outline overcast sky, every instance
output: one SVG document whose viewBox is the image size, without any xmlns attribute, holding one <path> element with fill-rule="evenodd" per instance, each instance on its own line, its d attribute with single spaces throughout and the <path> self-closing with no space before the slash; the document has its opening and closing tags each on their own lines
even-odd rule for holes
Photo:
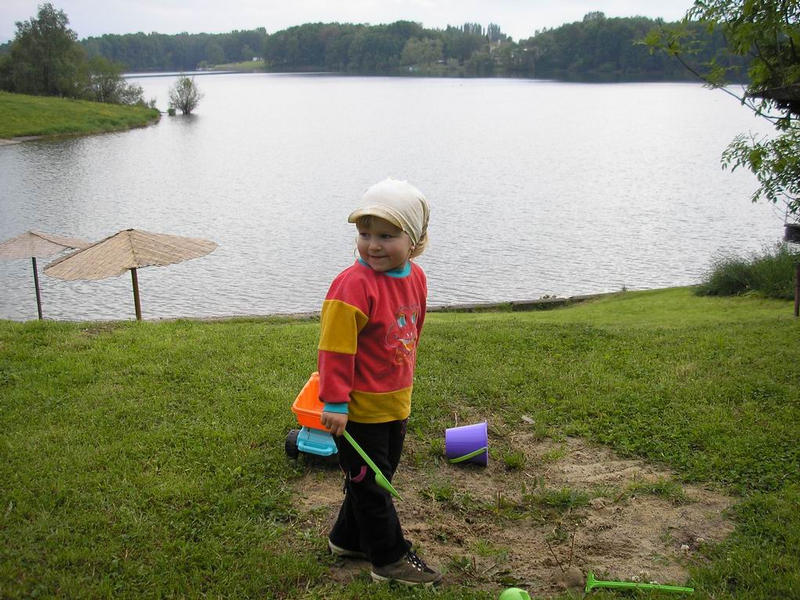
<svg viewBox="0 0 800 600">
<path fill-rule="evenodd" d="M 293 26 L 314 22 L 341 22 L 377 24 L 405 20 L 418 22 L 427 28 L 440 28 L 472 21 L 486 26 L 490 22 L 500 25 L 502 31 L 516 40 L 529 38 L 535 31 L 579 20 L 588 12 L 601 11 L 609 17 L 645 16 L 673 21 L 681 18 L 692 4 L 691 0 L 354 0 L 56 0 L 51 3 L 68 15 L 71 28 L 82 38 L 110 33 L 119 34 L 140 32 L 179 33 L 219 33 L 263 27 L 270 33 Z M 35 16 L 43 0 L 0 0 L 0 44 L 12 39 L 16 31 L 15 23 Z"/>
</svg>

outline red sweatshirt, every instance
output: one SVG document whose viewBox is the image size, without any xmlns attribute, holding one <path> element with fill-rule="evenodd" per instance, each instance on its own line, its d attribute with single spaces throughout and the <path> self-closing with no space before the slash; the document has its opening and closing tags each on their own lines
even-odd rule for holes
<svg viewBox="0 0 800 600">
<path fill-rule="evenodd" d="M 377 423 L 404 419 L 409 416 L 418 339 L 425 319 L 427 288 L 426 277 L 421 268 L 409 261 L 403 269 L 384 273 L 374 271 L 363 262 L 358 261 L 335 278 L 323 303 L 318 358 L 320 377 L 320 401 L 331 404 L 348 403 L 349 420 L 365 423 Z"/>
</svg>

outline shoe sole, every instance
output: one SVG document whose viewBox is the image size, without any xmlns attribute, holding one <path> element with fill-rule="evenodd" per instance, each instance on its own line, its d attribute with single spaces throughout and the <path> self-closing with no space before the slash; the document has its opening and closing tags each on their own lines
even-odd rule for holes
<svg viewBox="0 0 800 600">
<path fill-rule="evenodd" d="M 382 576 L 371 571 L 371 577 L 373 581 L 381 583 L 390 582 L 395 582 L 407 586 L 418 586 L 431 587 L 433 586 L 441 581 L 441 577 L 440 577 L 434 581 L 425 582 L 413 581 L 408 581 L 400 579 Z"/>
</svg>

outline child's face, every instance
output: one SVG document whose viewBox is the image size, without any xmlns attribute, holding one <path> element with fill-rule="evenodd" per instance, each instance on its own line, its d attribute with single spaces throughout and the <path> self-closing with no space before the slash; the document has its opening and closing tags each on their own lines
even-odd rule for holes
<svg viewBox="0 0 800 600">
<path fill-rule="evenodd" d="M 408 235 L 390 222 L 380 218 L 372 217 L 367 224 L 357 223 L 358 234 L 357 247 L 360 256 L 374 271 L 383 272 L 403 267 L 410 256 L 412 244 Z"/>
</svg>

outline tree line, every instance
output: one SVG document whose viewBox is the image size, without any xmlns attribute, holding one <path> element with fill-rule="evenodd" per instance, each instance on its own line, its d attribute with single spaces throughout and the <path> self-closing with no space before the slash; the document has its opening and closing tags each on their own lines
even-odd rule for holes
<svg viewBox="0 0 800 600">
<path fill-rule="evenodd" d="M 221 34 L 192 34 L 184 33 L 169 35 L 157 33 L 109 34 L 98 37 L 90 37 L 79 42 L 90 56 L 101 56 L 111 61 L 122 64 L 126 71 L 135 72 L 160 71 L 191 71 L 215 65 L 262 59 L 267 36 L 265 28 L 258 28 L 253 30 L 237 31 Z"/>
<path fill-rule="evenodd" d="M 89 58 L 104 58 L 128 72 L 165 71 L 189 71 L 224 64 L 263 59 L 266 70 L 279 72 L 316 70 L 361 74 L 409 74 L 435 76 L 506 76 L 590 81 L 603 80 L 685 80 L 694 77 L 683 65 L 665 53 L 655 53 L 641 42 L 651 30 L 670 24 L 644 17 L 608 18 L 601 12 L 591 12 L 580 21 L 536 32 L 532 37 L 516 42 L 503 33 L 498 25 L 471 23 L 432 30 L 410 20 L 380 25 L 341 23 L 310 23 L 267 34 L 264 28 L 219 34 L 110 34 L 85 39 L 79 42 Z M 689 27 L 700 52 L 692 57 L 698 64 L 727 60 L 728 66 L 737 67 L 745 63 L 734 58 L 725 58 L 726 40 L 720 29 L 710 31 L 700 23 L 689 23 Z M 728 77 L 741 82 L 747 75 L 741 69 Z"/>
<path fill-rule="evenodd" d="M 510 57 L 506 62 L 511 73 L 532 77 L 574 80 L 692 80 L 696 77 L 678 61 L 664 53 L 654 52 L 643 41 L 652 30 L 673 25 L 644 17 L 618 18 L 606 18 L 602 11 L 586 14 L 582 21 L 540 32 L 509 50 Z M 707 26 L 698 22 L 685 23 L 686 35 L 694 40 L 695 52 L 691 59 L 696 65 L 704 65 L 716 60 L 730 67 L 729 78 L 740 82 L 746 78 L 745 61 L 728 53 L 726 40 L 720 29 L 709 30 Z"/>
<path fill-rule="evenodd" d="M 449 26 L 445 29 L 427 29 L 416 23 L 404 21 L 375 26 L 329 23 L 306 24 L 274 33 L 267 37 L 264 56 L 267 69 L 276 71 L 321 70 L 368 74 L 391 74 L 408 73 L 425 75 L 504 76 L 582 80 L 682 80 L 694 77 L 679 62 L 662 53 L 654 53 L 641 42 L 653 28 L 663 25 L 663 21 L 643 17 L 608 18 L 601 12 L 592 12 L 581 21 L 537 32 L 530 38 L 515 43 L 494 23 L 485 28 L 479 24 L 467 23 L 460 27 Z M 699 24 L 693 24 L 692 29 L 703 51 L 694 58 L 703 63 L 724 53 L 727 42 L 718 30 L 710 32 Z"/>
<path fill-rule="evenodd" d="M 0 89 L 27 93 L 90 98 L 104 102 L 142 103 L 141 88 L 125 84 L 122 72 L 185 71 L 261 58 L 267 71 L 327 71 L 360 74 L 410 74 L 434 76 L 507 76 L 590 81 L 595 80 L 680 80 L 695 76 L 666 52 L 656 52 L 642 41 L 654 30 L 671 25 L 644 17 L 608 18 L 601 12 L 590 12 L 580 21 L 541 31 L 516 43 L 495 24 L 470 23 L 432 30 L 410 20 L 380 25 L 328 23 L 310 23 L 267 34 L 264 28 L 219 34 L 110 34 L 78 41 L 76 33 L 67 28 L 68 20 L 65 14 L 48 3 L 41 5 L 38 17 L 18 24 L 16 39 L 0 48 Z M 735 70 L 745 63 L 727 51 L 726 39 L 721 29 L 710 29 L 699 22 L 683 23 L 685 34 L 700 51 L 690 57 L 695 63 L 725 65 L 728 80 L 741 81 L 747 77 L 743 69 Z"/>
<path fill-rule="evenodd" d="M 267 71 L 328 71 L 358 74 L 411 74 L 437 76 L 507 76 L 580 80 L 681 80 L 693 77 L 681 64 L 665 54 L 652 52 L 641 42 L 653 28 L 663 25 L 662 21 L 643 17 L 607 18 L 601 11 L 586 14 L 582 21 L 536 32 L 528 39 L 514 42 L 494 22 L 485 27 L 475 22 L 441 29 L 429 29 L 409 20 L 379 25 L 340 23 L 310 23 L 288 28 L 268 35 L 264 28 L 220 34 L 146 34 L 106 35 L 81 41 L 90 56 L 100 56 L 124 64 L 126 69 L 133 72 L 169 70 L 183 71 L 256 58 L 263 59 Z M 710 32 L 696 23 L 692 30 L 703 50 L 696 60 L 706 62 L 724 52 L 727 43 L 719 31 Z"/>
</svg>

